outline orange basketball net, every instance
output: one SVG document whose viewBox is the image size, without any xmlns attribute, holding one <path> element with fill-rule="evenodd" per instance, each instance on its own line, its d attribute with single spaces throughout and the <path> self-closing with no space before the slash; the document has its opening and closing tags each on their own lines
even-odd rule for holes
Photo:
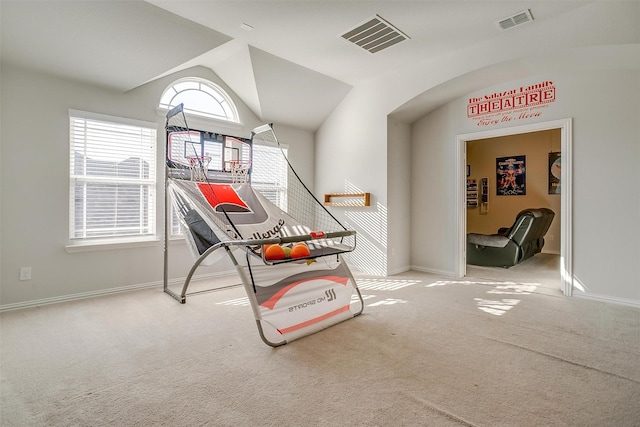
<svg viewBox="0 0 640 427">
<path fill-rule="evenodd" d="M 248 182 L 248 174 L 250 167 L 251 163 L 246 161 L 233 160 L 231 161 L 227 161 L 227 168 L 231 173 L 232 183 L 244 183 Z"/>
<path fill-rule="evenodd" d="M 202 182 L 207 181 L 207 174 L 208 166 L 211 160 L 211 156 L 188 156 L 189 163 L 189 167 L 191 172 L 191 180 L 193 181 Z"/>
</svg>

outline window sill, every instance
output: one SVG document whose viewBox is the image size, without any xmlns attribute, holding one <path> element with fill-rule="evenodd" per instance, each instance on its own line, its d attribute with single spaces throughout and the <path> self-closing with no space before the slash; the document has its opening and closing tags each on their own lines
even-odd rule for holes
<svg viewBox="0 0 640 427">
<path fill-rule="evenodd" d="M 185 112 L 185 117 L 187 120 L 190 129 L 197 129 L 197 130 L 214 132 L 229 131 L 236 132 L 242 130 L 244 124 L 241 122 L 236 122 L 219 119 L 211 117 L 195 115 L 191 113 Z M 168 110 L 158 107 L 156 110 L 158 116 L 162 117 L 166 117 Z"/>
<path fill-rule="evenodd" d="M 114 250 L 141 247 L 151 247 L 156 246 L 160 243 L 161 239 L 155 236 L 149 238 L 132 240 L 128 239 L 112 239 L 103 241 L 101 240 L 89 240 L 75 241 L 71 242 L 64 247 L 67 253 L 87 252 L 91 251 Z"/>
<path fill-rule="evenodd" d="M 177 236 L 173 236 L 169 237 L 169 245 L 184 244 L 186 244 L 186 240 L 184 236 L 176 235 Z"/>
</svg>

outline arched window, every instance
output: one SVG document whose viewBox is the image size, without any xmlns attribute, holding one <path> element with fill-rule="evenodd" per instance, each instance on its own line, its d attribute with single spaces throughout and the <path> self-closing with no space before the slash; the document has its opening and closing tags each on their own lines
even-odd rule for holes
<svg viewBox="0 0 640 427">
<path fill-rule="evenodd" d="M 159 106 L 159 108 L 166 109 L 170 109 L 181 103 L 184 103 L 184 111 L 191 114 L 238 123 L 239 119 L 236 107 L 231 99 L 224 90 L 217 85 L 207 80 L 196 78 L 184 78 L 175 82 L 166 89 L 162 95 Z"/>
</svg>

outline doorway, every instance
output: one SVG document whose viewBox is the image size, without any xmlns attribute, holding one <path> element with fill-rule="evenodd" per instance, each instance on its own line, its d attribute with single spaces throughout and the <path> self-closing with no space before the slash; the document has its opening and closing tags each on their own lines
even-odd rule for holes
<svg viewBox="0 0 640 427">
<path fill-rule="evenodd" d="M 560 276 L 562 292 L 567 296 L 571 296 L 573 287 L 572 278 L 572 266 L 571 259 L 572 247 L 571 232 L 572 228 L 571 219 L 571 185 L 572 167 L 571 148 L 572 144 L 571 127 L 571 118 L 560 120 L 466 134 L 458 135 L 457 140 L 458 159 L 457 172 L 458 204 L 457 202 L 458 218 L 458 258 L 457 274 L 460 278 L 467 274 L 466 257 L 467 210 L 466 186 L 467 170 L 467 142 L 476 140 L 522 134 L 555 129 L 560 129 L 560 143 L 562 162 L 560 185 L 562 190 L 560 196 Z"/>
</svg>

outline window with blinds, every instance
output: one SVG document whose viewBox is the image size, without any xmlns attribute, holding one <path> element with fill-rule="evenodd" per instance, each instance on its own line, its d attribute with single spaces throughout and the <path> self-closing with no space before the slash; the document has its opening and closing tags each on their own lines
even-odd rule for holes
<svg viewBox="0 0 640 427">
<path fill-rule="evenodd" d="M 156 133 L 155 124 L 70 110 L 70 240 L 95 239 L 117 239 L 155 236 L 156 231 Z"/>
<path fill-rule="evenodd" d="M 252 187 L 283 210 L 287 212 L 287 163 L 285 158 L 280 151 L 280 147 L 267 145 L 253 144 L 253 160 L 251 174 L 251 179 Z M 287 149 L 283 148 L 285 156 L 287 155 Z"/>
</svg>

